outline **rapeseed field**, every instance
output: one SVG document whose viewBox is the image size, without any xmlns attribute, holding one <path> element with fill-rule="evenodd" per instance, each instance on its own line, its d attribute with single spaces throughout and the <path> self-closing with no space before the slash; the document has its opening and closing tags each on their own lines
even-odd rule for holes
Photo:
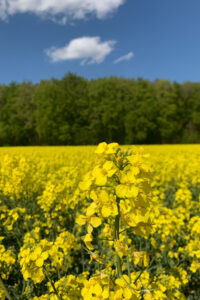
<svg viewBox="0 0 200 300">
<path fill-rule="evenodd" d="M 200 145 L 128 146 L 121 147 L 116 143 L 102 143 L 95 147 L 90 146 L 72 147 L 30 147 L 0 148 L 0 299 L 27 300 L 115 300 L 128 299 L 133 300 L 200 299 Z"/>
</svg>

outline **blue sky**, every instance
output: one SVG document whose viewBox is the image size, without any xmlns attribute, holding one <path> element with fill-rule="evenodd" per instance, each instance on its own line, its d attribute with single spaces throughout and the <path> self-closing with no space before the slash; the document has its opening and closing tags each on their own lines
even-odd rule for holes
<svg viewBox="0 0 200 300">
<path fill-rule="evenodd" d="M 8 83 L 12 81 L 22 82 L 30 80 L 35 83 L 43 79 L 60 78 L 69 71 L 88 78 L 106 77 L 112 75 L 135 78 L 141 77 L 152 80 L 162 78 L 180 82 L 187 81 L 200 81 L 200 0 L 194 0 L 72 0 L 52 0 L 40 1 L 40 8 L 37 0 L 7 0 L 6 5 L 4 0 L 0 0 L 0 84 Z"/>
</svg>

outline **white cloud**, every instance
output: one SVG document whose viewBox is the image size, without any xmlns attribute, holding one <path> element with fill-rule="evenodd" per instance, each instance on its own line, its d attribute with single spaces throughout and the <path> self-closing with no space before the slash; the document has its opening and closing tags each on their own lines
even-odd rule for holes
<svg viewBox="0 0 200 300">
<path fill-rule="evenodd" d="M 114 64 L 116 64 L 122 61 L 126 61 L 131 59 L 134 55 L 134 53 L 133 52 L 129 52 L 129 53 L 125 55 L 120 57 L 114 61 Z"/>
<path fill-rule="evenodd" d="M 73 60 L 77 59 L 81 60 L 81 65 L 88 64 L 98 63 L 98 64 L 104 61 L 107 55 L 109 55 L 113 50 L 116 42 L 111 40 L 103 42 L 101 40 L 99 37 L 83 37 L 75 39 L 74 39 L 70 41 L 67 45 L 61 48 L 52 47 L 52 48 L 45 50 L 45 53 L 49 56 L 52 61 L 52 62 L 56 62 L 69 60 Z"/>
<path fill-rule="evenodd" d="M 90 14 L 96 15 L 99 19 L 103 18 L 117 9 L 121 5 L 127 0 L 0 0 L 0 18 L 5 20 L 9 15 L 13 15 L 17 13 L 33 13 L 37 15 L 44 16 L 51 19 L 55 17 L 61 18 L 61 23 L 69 18 L 72 19 L 83 19 Z M 65 19 L 62 18 L 65 17 Z"/>
<path fill-rule="evenodd" d="M 7 9 L 6 0 L 0 0 L 0 18 L 5 20 L 6 18 L 6 11 Z"/>
</svg>

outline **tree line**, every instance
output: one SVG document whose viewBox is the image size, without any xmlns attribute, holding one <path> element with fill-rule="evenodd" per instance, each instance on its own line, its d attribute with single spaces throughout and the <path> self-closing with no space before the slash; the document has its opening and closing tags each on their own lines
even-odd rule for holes
<svg viewBox="0 0 200 300">
<path fill-rule="evenodd" d="M 110 142 L 115 141 L 121 144 L 153 144 L 176 143 L 200 143 L 200 83 L 186 82 L 182 84 L 165 80 L 148 81 L 138 77 L 138 80 L 113 77 L 88 80 L 75 74 L 69 73 L 61 79 L 42 80 L 37 85 L 30 82 L 17 83 L 13 82 L 8 85 L 0 85 L 0 146 L 29 145 L 77 145 L 96 144 L 102 141 Z"/>
</svg>

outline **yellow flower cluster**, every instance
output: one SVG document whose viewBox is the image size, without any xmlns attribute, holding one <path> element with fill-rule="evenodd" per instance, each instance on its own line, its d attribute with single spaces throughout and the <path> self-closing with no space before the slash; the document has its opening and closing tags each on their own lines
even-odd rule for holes
<svg viewBox="0 0 200 300">
<path fill-rule="evenodd" d="M 59 234 L 54 242 L 50 242 L 46 239 L 41 239 L 38 243 L 33 237 L 28 234 L 28 236 L 25 236 L 25 242 L 19 253 L 21 271 L 25 280 L 32 279 L 34 283 L 38 283 L 42 282 L 45 278 L 45 272 L 47 272 L 46 268 L 52 268 L 54 272 L 61 269 L 65 270 L 67 269 L 67 265 L 73 261 L 69 255 L 72 249 L 74 250 L 78 249 L 78 245 L 76 239 L 73 234 L 66 231 Z M 50 264 L 47 261 L 49 258 Z"/>
<path fill-rule="evenodd" d="M 92 199 L 92 203 L 87 208 L 86 216 L 80 215 L 77 220 L 78 225 L 82 225 L 87 224 L 87 229 L 88 233 L 84 240 L 89 242 L 93 228 L 97 228 L 101 225 L 103 220 L 107 220 L 107 221 L 111 227 L 120 214 L 121 222 L 120 227 L 134 228 L 134 232 L 139 235 L 148 236 L 149 232 L 149 227 L 151 222 L 150 217 L 149 210 L 151 202 L 150 173 L 149 165 L 145 161 L 145 155 L 141 152 L 135 150 L 125 151 L 121 150 L 116 143 L 111 144 L 101 143 L 95 152 L 101 156 L 93 170 L 87 174 L 84 181 L 80 183 L 80 189 L 87 190 L 90 199 Z"/>
<path fill-rule="evenodd" d="M 0 222 L 1 222 L 3 227 L 7 229 L 8 231 L 12 231 L 15 225 L 15 224 L 20 217 L 24 215 L 25 211 L 26 211 L 25 208 L 16 208 L 10 209 L 6 206 L 1 206 L 0 209 Z"/>
<path fill-rule="evenodd" d="M 13 265 L 15 262 L 15 256 L 12 250 L 6 250 L 4 246 L 5 245 L 0 244 L 0 267 L 1 275 L 2 279 L 7 279 L 10 271 L 13 266 Z M 2 237 L 0 237 L 0 240 L 2 240 Z"/>
<path fill-rule="evenodd" d="M 49 283 L 48 285 L 49 293 L 41 296 L 39 297 L 34 297 L 30 300 L 56 300 L 60 297 L 64 300 L 70 300 L 72 299 L 77 300 L 81 299 L 81 291 L 84 285 L 83 284 L 87 275 L 89 275 L 86 273 L 82 273 L 81 275 L 76 277 L 73 275 L 69 275 L 65 277 L 63 277 L 57 281 L 55 283 L 54 289 Z"/>
</svg>

